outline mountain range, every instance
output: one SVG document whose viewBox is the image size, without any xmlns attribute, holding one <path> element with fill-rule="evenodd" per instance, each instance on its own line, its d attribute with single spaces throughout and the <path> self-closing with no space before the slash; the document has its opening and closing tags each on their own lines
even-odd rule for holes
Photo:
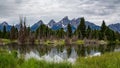
<svg viewBox="0 0 120 68">
<path fill-rule="evenodd" d="M 48 24 L 44 24 L 46 25 L 50 28 L 54 30 L 57 30 L 61 28 L 64 28 L 65 32 L 67 29 L 67 25 L 70 24 L 71 24 L 73 32 L 74 31 L 75 31 L 80 23 L 81 18 L 79 18 L 75 19 L 75 18 L 71 20 L 67 17 L 69 16 L 67 16 L 65 17 L 59 21 L 57 22 L 56 23 L 53 19 L 51 20 L 50 21 Z M 100 26 L 94 24 L 94 23 L 87 21 L 85 21 L 85 25 L 88 26 L 92 27 L 90 28 L 94 30 L 99 30 L 100 28 Z M 120 33 L 120 23 L 115 23 L 117 24 L 112 24 L 108 25 L 109 28 Z M 10 30 L 12 26 L 13 25 L 10 25 L 6 22 L 5 21 L 1 23 L 0 26 L 0 30 L 3 30 L 3 26 L 6 26 L 6 30 L 9 31 L 10 31 Z M 42 24 L 43 24 L 45 23 L 41 20 L 39 21 L 38 22 L 34 24 L 30 27 L 32 31 L 34 31 Z M 15 27 L 19 29 L 20 28 L 20 24 L 16 24 Z"/>
</svg>

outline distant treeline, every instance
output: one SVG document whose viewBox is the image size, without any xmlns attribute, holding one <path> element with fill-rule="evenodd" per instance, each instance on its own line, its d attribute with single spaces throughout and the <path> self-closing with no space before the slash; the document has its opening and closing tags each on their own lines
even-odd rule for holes
<svg viewBox="0 0 120 68">
<path fill-rule="evenodd" d="M 99 30 L 92 30 L 89 25 L 88 28 L 85 24 L 85 19 L 83 18 L 82 17 L 79 25 L 75 31 L 73 33 L 72 28 L 70 24 L 68 24 L 67 29 L 65 32 L 63 28 L 62 28 L 58 30 L 53 30 L 51 29 L 47 26 L 43 24 L 40 25 L 39 28 L 38 27 L 36 31 L 32 31 L 31 32 L 30 27 L 26 27 L 26 18 L 22 19 L 24 18 L 20 18 L 20 28 L 19 30 L 13 26 L 12 27 L 10 31 L 6 31 L 6 26 L 4 26 L 2 31 L 0 31 L 0 38 L 2 38 L 14 40 L 18 40 L 20 43 L 31 42 L 31 43 L 35 41 L 36 40 L 40 40 L 38 41 L 45 40 L 54 40 L 58 39 L 56 40 L 63 39 L 72 39 L 74 40 L 81 39 L 81 40 L 85 38 L 90 39 L 105 40 L 111 41 L 120 40 L 120 33 L 116 32 L 112 30 L 107 26 L 106 27 L 105 21 L 102 22 L 101 29 Z"/>
</svg>

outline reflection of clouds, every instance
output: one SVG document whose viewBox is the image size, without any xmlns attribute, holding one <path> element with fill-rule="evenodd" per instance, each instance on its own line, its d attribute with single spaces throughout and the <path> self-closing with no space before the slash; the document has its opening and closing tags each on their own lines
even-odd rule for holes
<svg viewBox="0 0 120 68">
<path fill-rule="evenodd" d="M 71 63 L 75 63 L 76 60 L 78 56 L 77 53 L 73 47 L 71 50 L 71 54 L 68 58 L 67 50 L 65 49 L 64 48 L 63 52 L 58 51 L 60 52 L 58 52 L 57 48 L 52 48 L 50 52 L 49 53 L 42 56 L 41 57 L 37 51 L 33 52 L 35 51 L 30 51 L 30 52 L 25 54 L 24 58 L 27 60 L 33 58 L 39 60 L 43 60 L 49 62 L 54 62 L 58 63 L 62 62 L 67 61 Z"/>
<path fill-rule="evenodd" d="M 17 22 L 19 20 L 17 20 L 19 16 L 19 15 L 23 14 L 22 15 L 30 17 L 29 19 L 28 17 L 28 21 L 31 25 L 32 24 L 39 20 L 40 19 L 44 20 L 46 24 L 47 23 L 49 23 L 47 22 L 51 20 L 49 19 L 56 19 L 57 21 L 61 18 L 65 16 L 69 16 L 71 18 L 85 16 L 86 19 L 100 25 L 102 20 L 103 20 L 104 18 L 107 23 L 108 24 L 116 22 L 119 22 L 120 20 L 118 20 L 118 19 L 120 15 L 119 13 L 120 9 L 120 0 L 62 0 L 64 1 L 58 0 L 28 0 L 30 1 L 26 0 L 1 0 L 0 3 L 0 17 L 6 18 L 9 23 L 10 21 L 11 25 L 13 22 Z M 0 22 L 4 21 L 6 19 L 0 19 Z M 92 20 L 91 17 L 95 19 L 96 20 Z M 114 19 L 112 18 L 115 17 Z M 30 20 L 33 19 L 35 20 Z M 100 18 L 97 18 L 98 17 Z"/>
</svg>

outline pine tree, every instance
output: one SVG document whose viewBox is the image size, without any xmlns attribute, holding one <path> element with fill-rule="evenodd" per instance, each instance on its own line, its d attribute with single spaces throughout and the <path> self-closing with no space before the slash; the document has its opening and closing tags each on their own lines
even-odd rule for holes
<svg viewBox="0 0 120 68">
<path fill-rule="evenodd" d="M 99 30 L 92 30 L 91 35 L 92 33 L 92 39 L 99 39 Z"/>
<path fill-rule="evenodd" d="M 0 29 L 0 38 L 2 38 L 2 31 Z"/>
<path fill-rule="evenodd" d="M 62 28 L 58 30 L 57 33 L 58 37 L 62 39 L 63 38 L 64 38 L 65 33 L 63 28 Z"/>
<path fill-rule="evenodd" d="M 105 32 L 107 27 L 104 20 L 103 21 L 103 22 L 101 26 L 101 29 L 99 34 L 99 38 L 100 40 L 104 40 L 105 38 Z"/>
<path fill-rule="evenodd" d="M 68 24 L 67 29 L 67 37 L 71 38 L 72 36 L 72 28 L 70 24 Z"/>
<path fill-rule="evenodd" d="M 15 34 L 15 39 L 18 39 L 18 30 L 19 29 L 15 28 L 15 32 L 16 36 Z"/>
<path fill-rule="evenodd" d="M 7 37 L 6 34 L 7 36 L 6 26 L 3 26 L 3 31 L 2 38 L 6 38 Z"/>
<path fill-rule="evenodd" d="M 116 39 L 120 41 L 120 33 L 118 32 L 114 33 L 116 34 Z"/>
<path fill-rule="evenodd" d="M 101 32 L 105 32 L 105 31 L 107 27 L 104 20 L 103 21 L 101 27 Z"/>
<path fill-rule="evenodd" d="M 78 36 L 80 39 L 80 36 L 82 36 L 82 39 L 86 37 L 86 27 L 84 18 L 81 18 L 80 24 L 79 25 L 77 29 Z M 80 35 L 80 34 L 81 34 L 82 35 Z"/>
<path fill-rule="evenodd" d="M 31 31 L 30 27 L 27 27 L 26 32 L 27 30 L 27 35 L 29 36 Z"/>
<path fill-rule="evenodd" d="M 48 33 L 48 31 L 47 33 L 48 27 L 46 25 L 42 24 L 41 24 L 36 31 L 36 36 L 37 34 L 39 39 L 44 38 L 46 38 Z"/>
<path fill-rule="evenodd" d="M 110 29 L 108 28 L 110 27 L 107 27 L 105 32 L 105 36 L 107 40 L 111 41 L 115 41 L 116 37 L 115 39 L 115 32 Z"/>
<path fill-rule="evenodd" d="M 86 32 L 86 37 L 90 39 L 91 37 L 91 32 L 92 34 L 91 30 L 92 31 L 89 25 Z"/>
</svg>

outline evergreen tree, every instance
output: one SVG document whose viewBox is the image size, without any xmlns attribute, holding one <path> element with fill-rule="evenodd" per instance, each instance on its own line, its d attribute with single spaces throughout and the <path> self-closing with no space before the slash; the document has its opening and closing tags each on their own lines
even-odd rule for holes
<svg viewBox="0 0 120 68">
<path fill-rule="evenodd" d="M 67 29 L 67 37 L 71 38 L 72 36 L 72 28 L 70 24 L 68 24 Z"/>
<path fill-rule="evenodd" d="M 7 36 L 6 26 L 3 26 L 3 31 L 2 38 L 6 38 L 7 37 L 6 34 Z"/>
<path fill-rule="evenodd" d="M 116 32 L 116 39 L 120 41 L 120 33 L 118 32 Z"/>
<path fill-rule="evenodd" d="M 104 20 L 103 21 L 103 22 L 101 26 L 101 29 L 99 34 L 99 38 L 100 40 L 104 40 L 105 38 L 105 32 L 107 27 Z"/>
<path fill-rule="evenodd" d="M 58 30 L 57 33 L 58 37 L 60 38 L 64 38 L 65 33 L 63 28 L 62 28 Z"/>
<path fill-rule="evenodd" d="M 78 39 L 82 39 L 82 35 L 80 30 L 79 27 L 75 30 L 74 35 L 77 36 Z"/>
<path fill-rule="evenodd" d="M 110 29 L 108 28 L 110 27 L 107 27 L 105 32 L 105 36 L 107 40 L 111 41 L 115 41 L 115 32 Z"/>
<path fill-rule="evenodd" d="M 27 27 L 27 31 L 26 29 L 27 33 L 28 37 L 29 36 L 31 31 L 30 27 Z"/>
<path fill-rule="evenodd" d="M 61 28 L 60 31 L 60 38 L 64 38 L 65 32 L 63 28 Z"/>
<path fill-rule="evenodd" d="M 91 30 L 92 31 L 89 25 L 86 32 L 86 37 L 90 39 L 91 37 L 91 32 L 92 34 Z"/>
<path fill-rule="evenodd" d="M 0 38 L 2 38 L 2 31 L 0 29 Z"/>
<path fill-rule="evenodd" d="M 92 33 L 92 39 L 99 39 L 99 30 L 92 30 L 91 35 Z"/>
<path fill-rule="evenodd" d="M 16 36 L 15 34 L 15 39 L 18 39 L 18 30 L 19 29 L 15 28 L 15 32 Z"/>
<path fill-rule="evenodd" d="M 101 27 L 101 32 L 105 32 L 105 31 L 107 27 L 104 20 L 103 21 Z"/>
<path fill-rule="evenodd" d="M 45 38 L 47 36 L 47 32 L 48 28 L 46 25 L 43 24 L 42 23 L 36 31 L 37 36 L 38 34 L 39 40 L 41 38 Z"/>
<path fill-rule="evenodd" d="M 82 17 L 79 25 L 77 29 L 78 35 L 79 39 L 82 34 L 82 39 L 86 37 L 86 27 L 84 18 L 83 19 Z M 80 34 L 81 34 L 81 35 L 80 36 Z"/>
</svg>

